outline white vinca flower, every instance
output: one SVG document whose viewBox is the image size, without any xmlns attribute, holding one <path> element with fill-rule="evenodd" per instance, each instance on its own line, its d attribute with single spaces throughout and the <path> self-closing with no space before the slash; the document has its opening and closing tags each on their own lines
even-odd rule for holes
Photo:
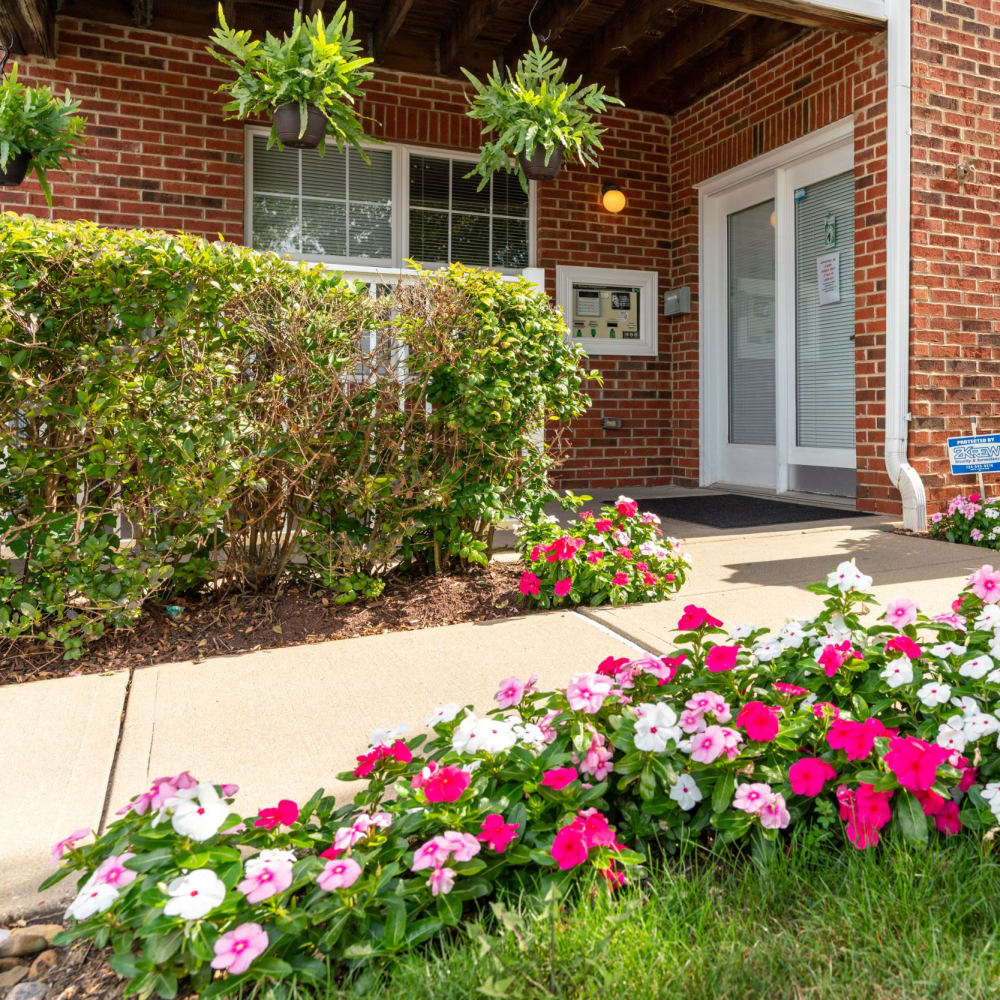
<svg viewBox="0 0 1000 1000">
<path fill-rule="evenodd" d="M 1000 719 L 991 714 L 981 712 L 965 717 L 963 730 L 969 741 L 973 742 L 984 736 L 1000 732 Z"/>
<path fill-rule="evenodd" d="M 975 620 L 975 628 L 982 630 L 994 630 L 1000 627 L 1000 607 L 996 604 L 987 604 L 983 608 Z"/>
<path fill-rule="evenodd" d="M 670 790 L 669 797 L 683 809 L 688 811 L 694 808 L 703 798 L 703 794 L 696 784 L 694 779 L 691 775 L 683 774 L 675 781 Z"/>
<path fill-rule="evenodd" d="M 962 753 L 967 745 L 968 739 L 964 732 L 962 716 L 953 716 L 947 722 L 940 725 L 936 739 L 936 743 L 941 747 Z"/>
<path fill-rule="evenodd" d="M 97 913 L 104 912 L 116 901 L 119 895 L 119 890 L 115 887 L 97 879 L 95 872 L 79 892 L 65 912 L 65 918 L 80 921 L 85 920 Z"/>
<path fill-rule="evenodd" d="M 433 727 L 439 724 L 450 722 L 454 720 L 461 708 L 455 703 L 448 703 L 438 708 L 425 720 L 425 724 L 429 727 Z"/>
<path fill-rule="evenodd" d="M 166 888 L 169 899 L 164 907 L 164 915 L 177 916 L 187 920 L 199 919 L 220 905 L 224 900 L 226 893 L 225 885 L 215 873 L 209 869 L 202 868 L 191 871 L 171 881 Z"/>
<path fill-rule="evenodd" d="M 728 631 L 728 638 L 733 641 L 739 641 L 748 638 L 756 630 L 756 626 L 751 623 L 741 623 Z"/>
<path fill-rule="evenodd" d="M 219 796 L 214 786 L 209 783 L 199 783 L 192 791 L 194 796 L 167 800 L 166 806 L 173 807 L 171 823 L 176 833 L 196 841 L 206 841 L 217 833 L 229 815 L 229 807 Z"/>
<path fill-rule="evenodd" d="M 999 659 L 1000 659 L 1000 636 L 995 636 L 990 640 L 989 649 L 990 655 Z"/>
<path fill-rule="evenodd" d="M 988 782 L 981 790 L 981 795 L 984 800 L 989 801 L 995 798 L 1000 790 L 1000 782 Z"/>
<path fill-rule="evenodd" d="M 951 687 L 947 684 L 936 682 L 927 682 L 921 687 L 916 692 L 918 698 L 925 707 L 933 708 L 946 703 L 951 696 Z"/>
<path fill-rule="evenodd" d="M 390 746 L 399 738 L 411 731 L 411 727 L 407 724 L 399 724 L 392 727 L 374 729 L 370 735 L 370 748 L 374 748 L 380 746 Z"/>
<path fill-rule="evenodd" d="M 994 662 L 990 656 L 984 654 L 965 661 L 959 668 L 959 675 L 970 677 L 974 679 L 980 679 L 993 670 L 995 666 Z"/>
<path fill-rule="evenodd" d="M 974 697 L 966 696 L 952 698 L 952 705 L 961 710 L 965 717 L 980 712 L 980 706 Z"/>
<path fill-rule="evenodd" d="M 965 654 L 967 647 L 950 641 L 932 647 L 930 651 L 936 657 L 944 659 L 953 656 L 960 656 Z"/>
<path fill-rule="evenodd" d="M 479 718 L 472 713 L 468 713 L 452 734 L 452 746 L 456 753 L 476 753 L 482 751 L 489 753 L 497 753 L 511 748 L 518 740 L 513 724 L 504 721 L 486 718 Z"/>
<path fill-rule="evenodd" d="M 636 749 L 642 751 L 663 752 L 671 739 L 676 745 L 682 738 L 682 732 L 677 724 L 678 718 L 674 709 L 665 703 L 643 703 L 636 708 L 637 717 L 634 741 Z"/>
<path fill-rule="evenodd" d="M 913 678 L 912 662 L 905 655 L 898 658 L 888 661 L 880 675 L 885 678 L 890 688 L 895 689 L 912 682 Z"/>
<path fill-rule="evenodd" d="M 772 661 L 778 657 L 784 652 L 784 648 L 779 641 L 771 637 L 766 637 L 763 641 L 754 646 L 752 652 L 757 661 L 762 663 Z"/>
<path fill-rule="evenodd" d="M 827 585 L 831 587 L 835 587 L 843 592 L 855 590 L 860 591 L 866 591 L 872 586 L 873 578 L 862 573 L 854 563 L 849 561 L 844 561 L 832 572 L 828 574 Z"/>
</svg>

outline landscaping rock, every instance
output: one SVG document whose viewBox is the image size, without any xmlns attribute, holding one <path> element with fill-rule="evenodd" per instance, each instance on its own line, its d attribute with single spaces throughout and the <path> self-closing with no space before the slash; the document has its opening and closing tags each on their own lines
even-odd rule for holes
<svg viewBox="0 0 1000 1000">
<path fill-rule="evenodd" d="M 0 942 L 1 942 L 11 935 L 10 931 L 4 928 L 0 928 Z"/>
<path fill-rule="evenodd" d="M 44 937 L 50 945 L 56 935 L 64 930 L 63 925 L 58 923 L 31 925 L 16 929 L 13 932 L 14 936 L 25 935 L 39 935 Z"/>
<path fill-rule="evenodd" d="M 42 934 L 31 932 L 26 928 L 24 933 L 15 933 L 10 937 L 0 942 L 0 958 L 27 956 L 33 955 L 46 949 L 49 944 L 48 938 Z"/>
<path fill-rule="evenodd" d="M 59 960 L 59 953 L 54 949 L 49 948 L 42 952 L 36 956 L 30 967 L 29 974 L 29 978 L 33 980 L 41 978 L 57 965 Z"/>
<path fill-rule="evenodd" d="M 19 983 L 27 976 L 29 971 L 28 966 L 24 965 L 19 965 L 0 974 L 0 990 L 14 986 Z"/>
<path fill-rule="evenodd" d="M 23 964 L 23 960 L 19 958 L 4 958 L 0 960 L 0 972 L 4 972 Z"/>
<path fill-rule="evenodd" d="M 34 982 L 22 982 L 11 989 L 7 994 L 6 1000 L 44 1000 L 45 997 L 49 990 L 48 986 L 42 983 Z"/>
</svg>

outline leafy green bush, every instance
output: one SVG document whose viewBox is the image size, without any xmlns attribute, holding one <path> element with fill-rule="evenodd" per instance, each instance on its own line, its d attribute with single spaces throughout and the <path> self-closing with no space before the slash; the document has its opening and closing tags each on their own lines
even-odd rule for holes
<svg viewBox="0 0 1000 1000">
<path fill-rule="evenodd" d="M 0 426 L 0 548 L 0 639 L 34 636 L 65 645 L 68 657 L 78 656 L 84 641 L 136 620 L 145 599 L 215 586 L 269 587 L 291 572 L 333 589 L 342 601 L 379 590 L 379 580 L 394 569 L 425 570 L 486 561 L 498 517 L 536 513 L 547 498 L 550 453 L 531 444 L 540 422 L 579 414 L 585 405 L 578 351 L 565 341 L 561 316 L 529 284 L 455 266 L 375 294 L 328 272 L 236 246 L 159 233 L 110 230 L 0 214 L 0 410 L 12 418 Z"/>
<path fill-rule="evenodd" d="M 661 600 L 678 591 L 685 581 L 690 558 L 682 552 L 681 540 L 663 536 L 658 516 L 650 512 L 640 513 L 636 501 L 621 495 L 615 504 L 602 507 L 597 517 L 592 510 L 583 511 L 563 527 L 555 517 L 542 517 L 519 530 L 517 546 L 524 568 L 519 587 L 526 603 L 546 607 L 562 604 L 620 604 Z M 568 497 L 564 502 L 582 502 L 583 498 Z"/>
</svg>

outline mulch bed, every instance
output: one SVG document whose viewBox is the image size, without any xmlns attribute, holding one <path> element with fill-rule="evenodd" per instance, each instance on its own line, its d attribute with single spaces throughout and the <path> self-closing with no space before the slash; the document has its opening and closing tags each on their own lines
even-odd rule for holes
<svg viewBox="0 0 1000 1000">
<path fill-rule="evenodd" d="M 133 630 L 112 632 L 86 647 L 83 658 L 65 662 L 59 650 L 41 643 L 21 643 L 9 649 L 0 648 L 0 685 L 85 673 L 105 672 L 180 660 L 200 661 L 210 657 L 394 631 L 402 631 L 455 623 L 500 619 L 524 613 L 518 588 L 519 573 L 516 564 L 493 563 L 487 568 L 468 573 L 392 580 L 380 597 L 337 606 L 326 591 L 295 585 L 278 594 L 231 594 L 210 596 L 188 604 L 178 622 L 168 617 L 163 604 L 151 604 Z"/>
</svg>

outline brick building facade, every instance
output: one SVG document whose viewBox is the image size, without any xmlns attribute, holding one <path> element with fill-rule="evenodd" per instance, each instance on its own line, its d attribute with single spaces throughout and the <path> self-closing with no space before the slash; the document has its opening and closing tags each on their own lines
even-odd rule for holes
<svg viewBox="0 0 1000 1000">
<path fill-rule="evenodd" d="M 850 121 L 854 179 L 854 492 L 858 509 L 899 513 L 901 496 L 886 470 L 887 45 L 885 33 L 857 36 L 818 28 L 804 31 L 742 74 L 673 114 L 627 109 L 609 115 L 600 170 L 565 167 L 554 181 L 535 184 L 533 265 L 544 270 L 546 289 L 554 295 L 556 269 L 569 264 L 656 272 L 659 293 L 685 285 L 691 289 L 691 312 L 667 318 L 658 307 L 656 355 L 592 358 L 605 383 L 593 391 L 594 407 L 572 427 L 572 451 L 559 475 L 567 488 L 646 487 L 705 484 L 705 328 L 700 291 L 707 254 L 699 185 L 833 126 Z M 1000 343 L 994 328 L 997 316 L 997 130 L 1000 119 L 1000 17 L 986 0 L 963 4 L 933 0 L 913 0 L 912 279 L 910 289 L 910 461 L 925 483 L 931 511 L 963 485 L 948 476 L 944 437 L 967 432 L 970 415 L 991 419 L 1000 393 L 993 385 Z M 53 175 L 53 218 L 90 218 L 107 225 L 176 229 L 248 243 L 245 125 L 224 120 L 216 88 L 226 72 L 206 54 L 204 39 L 59 16 L 54 58 L 20 58 L 22 79 L 70 88 L 89 118 L 87 154 L 67 175 Z M 373 137 L 411 147 L 473 152 L 480 142 L 459 81 L 380 67 L 361 104 Z M 35 183 L 0 191 L 0 209 L 50 215 Z M 625 212 L 613 216 L 600 205 L 601 181 L 618 182 L 629 197 Z M 960 163 L 975 167 L 961 183 L 955 173 Z M 606 416 L 621 421 L 619 430 L 601 426 Z"/>
</svg>

